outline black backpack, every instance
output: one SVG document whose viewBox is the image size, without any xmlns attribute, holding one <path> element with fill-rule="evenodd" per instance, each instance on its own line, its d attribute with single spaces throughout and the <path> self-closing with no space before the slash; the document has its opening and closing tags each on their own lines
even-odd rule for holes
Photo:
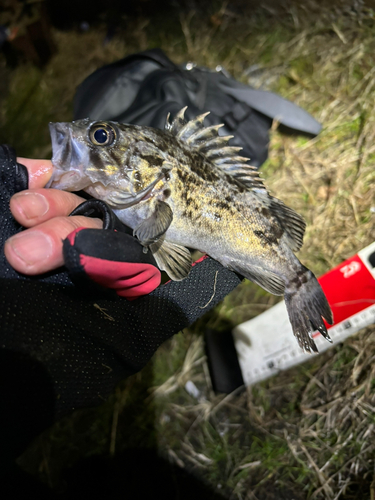
<svg viewBox="0 0 375 500">
<path fill-rule="evenodd" d="M 173 118 L 182 107 L 189 106 L 184 117 L 191 119 L 204 112 L 211 111 L 204 122 L 208 125 L 225 124 L 221 129 L 221 135 L 234 135 L 230 145 L 241 146 L 243 156 L 248 157 L 252 165 L 258 167 L 268 158 L 269 131 L 273 119 L 277 119 L 281 125 L 290 130 L 317 136 L 321 129 L 321 125 L 303 109 L 273 93 L 254 89 L 233 79 L 220 66 L 214 71 L 188 63 L 181 67 L 176 65 L 158 48 L 131 55 L 97 70 L 84 80 L 77 90 L 74 105 L 74 119 L 89 118 L 96 120 L 105 120 L 142 125 L 163 129 L 168 112 Z"/>
</svg>

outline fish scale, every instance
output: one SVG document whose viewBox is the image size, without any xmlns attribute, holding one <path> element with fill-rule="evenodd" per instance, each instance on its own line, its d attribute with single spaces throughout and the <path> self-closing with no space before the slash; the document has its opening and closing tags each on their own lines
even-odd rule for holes
<svg viewBox="0 0 375 500">
<path fill-rule="evenodd" d="M 52 161 L 54 168 L 49 187 L 72 191 L 83 189 L 89 194 L 108 203 L 122 222 L 132 228 L 135 236 L 152 252 L 160 269 L 166 271 L 173 280 L 182 280 L 189 274 L 191 267 L 190 247 L 206 253 L 226 267 L 253 281 L 271 293 L 284 296 L 293 332 L 301 348 L 307 352 L 317 351 L 312 335 L 316 329 L 330 341 L 323 319 L 332 324 L 332 314 L 324 293 L 312 272 L 302 265 L 294 253 L 302 247 L 305 224 L 301 216 L 278 199 L 269 194 L 257 170 L 248 163 L 248 159 L 240 156 L 238 147 L 233 147 L 228 144 L 232 136 L 219 136 L 220 126 L 203 127 L 206 113 L 187 123 L 184 118 L 185 107 L 170 124 L 168 117 L 164 131 L 134 125 L 84 120 L 67 123 L 50 124 L 53 152 Z"/>
</svg>

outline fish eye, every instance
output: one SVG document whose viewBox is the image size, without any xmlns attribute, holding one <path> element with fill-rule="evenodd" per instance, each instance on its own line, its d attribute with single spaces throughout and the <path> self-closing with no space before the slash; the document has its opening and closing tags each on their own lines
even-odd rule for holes
<svg viewBox="0 0 375 500">
<path fill-rule="evenodd" d="M 99 125 L 94 125 L 89 132 L 89 136 L 92 143 L 97 146 L 107 146 L 111 145 L 114 141 L 116 137 L 115 131 L 112 127 L 107 124 L 101 124 Z"/>
<path fill-rule="evenodd" d="M 94 132 L 93 136 L 96 142 L 100 144 L 105 144 L 108 140 L 108 134 L 106 130 L 104 129 L 98 129 Z"/>
</svg>

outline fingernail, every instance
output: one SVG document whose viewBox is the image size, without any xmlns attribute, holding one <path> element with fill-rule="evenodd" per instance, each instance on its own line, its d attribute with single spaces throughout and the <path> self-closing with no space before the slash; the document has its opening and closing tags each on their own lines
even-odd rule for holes
<svg viewBox="0 0 375 500">
<path fill-rule="evenodd" d="M 28 265 L 34 265 L 49 258 L 52 253 L 52 242 L 48 236 L 38 231 L 29 231 L 17 234 L 9 239 L 7 243 L 18 257 Z"/>
<path fill-rule="evenodd" d="M 38 193 L 28 192 L 21 192 L 14 195 L 13 200 L 17 202 L 19 208 L 27 220 L 42 216 L 46 214 L 49 208 L 49 204 L 46 198 L 42 195 Z"/>
</svg>

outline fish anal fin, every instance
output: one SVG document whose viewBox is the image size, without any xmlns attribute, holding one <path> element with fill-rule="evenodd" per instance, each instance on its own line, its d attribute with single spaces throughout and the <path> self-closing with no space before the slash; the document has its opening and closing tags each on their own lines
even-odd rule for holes
<svg viewBox="0 0 375 500">
<path fill-rule="evenodd" d="M 283 295 L 285 290 L 285 283 L 284 279 L 272 272 L 259 267 L 251 266 L 247 266 L 243 264 L 235 263 L 231 263 L 231 269 L 257 284 L 267 291 L 275 295 Z"/>
<path fill-rule="evenodd" d="M 145 246 L 149 245 L 159 239 L 167 230 L 173 219 L 173 214 L 172 210 L 168 204 L 161 200 L 156 200 L 152 214 L 141 222 L 134 230 L 133 233 L 140 241 Z"/>
<path fill-rule="evenodd" d="M 186 247 L 169 242 L 170 241 L 165 241 L 155 243 L 150 245 L 150 249 L 160 270 L 165 271 L 173 281 L 179 281 L 187 277 L 191 269 L 192 261 L 190 252 Z"/>
</svg>

